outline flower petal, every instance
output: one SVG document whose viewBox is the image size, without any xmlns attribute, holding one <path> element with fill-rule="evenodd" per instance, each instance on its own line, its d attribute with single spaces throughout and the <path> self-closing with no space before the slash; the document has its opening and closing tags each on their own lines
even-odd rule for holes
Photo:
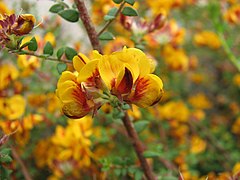
<svg viewBox="0 0 240 180">
<path fill-rule="evenodd" d="M 80 71 L 78 75 L 77 80 L 80 83 L 86 81 L 93 81 L 94 77 L 98 75 L 98 64 L 99 60 L 93 60 L 91 61 L 84 66 Z"/>
<path fill-rule="evenodd" d="M 111 55 L 108 56 L 106 55 L 99 60 L 99 62 L 98 66 L 100 75 L 102 79 L 110 91 L 115 84 L 115 80 L 120 72 L 124 67 L 124 64 L 121 62 L 115 57 Z"/>
<path fill-rule="evenodd" d="M 90 61 L 84 54 L 80 53 L 77 54 L 79 55 L 74 56 L 73 60 L 73 64 L 74 68 L 76 71 L 80 72 L 80 71 L 83 67 L 83 66 L 89 62 Z"/>
<path fill-rule="evenodd" d="M 161 99 L 163 92 L 163 85 L 162 81 L 158 76 L 151 74 L 147 74 L 146 76 L 142 77 L 141 77 L 137 80 L 135 89 L 130 95 L 128 99 L 129 99 L 129 101 L 138 106 L 144 108 L 155 104 Z"/>
<path fill-rule="evenodd" d="M 117 93 L 124 94 L 129 93 L 131 91 L 133 84 L 133 77 L 131 71 L 127 68 L 125 67 L 119 74 L 116 80 L 116 87 L 115 85 Z"/>
</svg>

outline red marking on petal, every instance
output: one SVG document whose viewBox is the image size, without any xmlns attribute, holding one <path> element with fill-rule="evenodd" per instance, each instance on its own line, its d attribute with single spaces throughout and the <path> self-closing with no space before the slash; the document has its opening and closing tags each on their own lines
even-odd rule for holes
<svg viewBox="0 0 240 180">
<path fill-rule="evenodd" d="M 121 94 L 125 94 L 130 92 L 132 88 L 133 84 L 133 78 L 131 73 L 129 69 L 125 68 L 125 72 L 124 76 L 119 84 L 117 88 L 117 92 Z"/>
<path fill-rule="evenodd" d="M 133 95 L 134 100 L 137 100 L 141 98 L 144 94 L 147 89 L 148 85 L 149 85 L 149 81 L 148 79 L 140 78 L 141 79 L 137 80 L 135 89 L 134 96 Z"/>
<path fill-rule="evenodd" d="M 81 61 L 85 64 L 86 64 L 86 63 L 83 58 L 79 55 L 77 55 Z"/>
</svg>

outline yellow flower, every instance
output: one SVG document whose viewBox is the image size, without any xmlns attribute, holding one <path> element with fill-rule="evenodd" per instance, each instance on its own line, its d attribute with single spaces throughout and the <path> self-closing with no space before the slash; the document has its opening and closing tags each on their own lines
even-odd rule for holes
<svg viewBox="0 0 240 180">
<path fill-rule="evenodd" d="M 196 108 L 201 109 L 210 109 L 212 106 L 212 104 L 203 93 L 199 93 L 195 95 L 190 97 L 188 100 L 191 105 Z"/>
<path fill-rule="evenodd" d="M 166 15 L 169 13 L 169 12 L 174 6 L 177 1 L 178 0 L 170 0 L 154 1 L 148 0 L 147 2 L 149 6 L 153 11 L 155 14 L 162 13 Z"/>
<path fill-rule="evenodd" d="M 93 100 L 87 98 L 86 92 L 84 92 L 84 90 L 81 85 L 77 81 L 77 76 L 69 71 L 64 71 L 58 82 L 57 87 L 56 93 L 60 100 L 62 105 L 62 110 L 65 115 L 71 118 L 80 118 L 86 115 L 91 111 L 92 111 L 94 107 L 94 103 Z"/>
<path fill-rule="evenodd" d="M 186 105 L 182 102 L 181 101 L 173 102 L 175 101 L 171 101 L 166 103 L 165 104 L 158 107 L 160 114 L 163 119 L 176 120 L 182 122 L 186 122 L 188 120 L 189 116 L 189 110 Z"/>
<path fill-rule="evenodd" d="M 163 84 L 161 79 L 155 75 L 151 74 L 154 69 L 152 66 L 152 60 L 147 57 L 141 50 L 134 48 L 123 48 L 123 50 L 119 52 L 116 52 L 110 55 L 106 55 L 101 58 L 98 66 L 100 75 L 102 79 L 112 94 L 117 96 L 128 102 L 132 103 L 140 107 L 145 107 L 150 106 L 155 104 L 159 101 L 162 96 L 163 92 Z"/>
<path fill-rule="evenodd" d="M 71 173 L 71 176 L 79 179 L 80 173 L 84 172 L 88 167 L 92 167 L 91 164 L 91 159 L 93 158 L 93 154 L 90 149 L 92 143 L 91 142 L 90 137 L 92 134 L 92 118 L 87 116 L 83 118 L 76 120 L 69 120 L 66 127 L 61 126 L 57 126 L 57 127 L 53 136 L 38 143 L 34 151 L 35 156 L 37 165 L 40 167 L 48 166 L 51 171 L 52 171 L 53 175 L 59 178 L 63 178 L 67 173 Z"/>
<path fill-rule="evenodd" d="M 18 78 L 19 74 L 19 73 L 15 66 L 11 64 L 1 64 L 0 67 L 0 90 L 2 90 L 6 88 L 12 81 Z"/>
<path fill-rule="evenodd" d="M 240 15 L 239 17 L 240 9 L 240 4 L 237 4 L 232 6 L 225 12 L 224 17 L 224 19 L 228 22 L 232 24 L 239 24 L 240 22 Z"/>
<path fill-rule="evenodd" d="M 5 116 L 5 118 L 9 120 L 13 120 L 18 118 L 22 116 L 25 111 L 25 105 L 26 107 L 25 99 L 20 95 L 15 95 L 9 98 L 0 98 L 0 114 L 4 116 Z"/>
<path fill-rule="evenodd" d="M 164 60 L 167 65 L 170 69 L 176 70 L 180 70 L 184 71 L 188 70 L 189 64 L 189 59 L 187 55 L 186 55 L 184 50 L 179 48 L 178 50 L 170 45 L 166 45 L 163 50 L 163 54 Z"/>
<path fill-rule="evenodd" d="M 213 49 L 218 49 L 221 45 L 221 43 L 218 37 L 214 32 L 208 31 L 203 31 L 194 35 L 194 43 L 199 46 L 206 46 Z"/>
<path fill-rule="evenodd" d="M 240 162 L 237 162 L 234 166 L 232 171 L 233 173 L 233 175 L 240 174 Z"/>
<path fill-rule="evenodd" d="M 12 26 L 11 28 L 14 34 L 19 35 L 23 35 L 27 34 L 33 29 L 34 25 L 36 22 L 36 21 L 35 17 L 31 14 L 22 14 L 18 16 L 15 22 Z"/>
<path fill-rule="evenodd" d="M 238 135 L 240 135 L 240 117 L 238 117 L 235 121 L 233 125 L 232 126 L 232 132 Z"/>
<path fill-rule="evenodd" d="M 33 56 L 22 55 L 18 55 L 17 62 L 20 69 L 22 70 L 21 75 L 22 77 L 26 77 L 31 75 L 36 69 L 40 67 L 40 63 L 37 57 Z"/>
<path fill-rule="evenodd" d="M 207 143 L 202 139 L 200 137 L 196 136 L 192 136 L 191 139 L 191 145 L 190 152 L 196 154 L 203 152 L 206 148 Z"/>
<path fill-rule="evenodd" d="M 238 74 L 234 75 L 233 79 L 233 83 L 237 86 L 240 87 L 240 73 L 236 73 Z"/>
<path fill-rule="evenodd" d="M 123 48 L 123 50 L 119 52 L 115 52 L 109 55 L 100 55 L 97 51 L 93 51 L 91 60 L 84 55 L 80 53 L 72 59 L 74 68 L 77 72 L 75 74 L 68 71 L 63 72 L 58 82 L 57 89 L 56 91 L 58 96 L 62 103 L 63 111 L 68 117 L 75 118 L 79 118 L 84 116 L 90 112 L 93 111 L 93 112 L 105 103 L 110 101 L 111 97 L 116 96 L 120 101 L 124 101 L 130 104 L 134 104 L 140 107 L 145 107 L 153 105 L 159 101 L 163 93 L 163 84 L 161 79 L 155 75 L 151 74 L 155 67 L 152 59 L 148 58 L 141 50 L 133 48 Z M 106 95 L 109 99 L 107 100 Z"/>
<path fill-rule="evenodd" d="M 55 36 L 52 32 L 49 32 L 45 34 L 44 39 L 45 44 L 48 40 L 54 47 L 56 45 L 56 41 Z"/>
</svg>

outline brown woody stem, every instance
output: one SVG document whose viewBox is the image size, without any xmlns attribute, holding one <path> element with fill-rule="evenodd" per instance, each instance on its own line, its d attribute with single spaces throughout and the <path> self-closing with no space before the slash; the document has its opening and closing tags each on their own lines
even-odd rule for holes
<svg viewBox="0 0 240 180">
<path fill-rule="evenodd" d="M 18 154 L 16 150 L 13 146 L 11 146 L 12 154 L 14 158 L 19 164 L 22 170 L 23 175 L 25 179 L 26 180 L 32 180 L 32 179 L 29 172 L 28 171 L 28 170 L 25 165 L 24 163 Z"/>
<path fill-rule="evenodd" d="M 85 5 L 84 0 L 74 0 L 79 12 L 79 16 L 83 23 L 86 30 L 92 46 L 94 50 L 98 50 L 101 54 L 102 52 L 102 51 L 99 40 L 97 34 L 96 30 L 95 29 L 88 13 Z"/>
<path fill-rule="evenodd" d="M 127 131 L 128 135 L 131 140 L 136 153 L 140 162 L 142 168 L 147 179 L 150 180 L 156 180 L 156 178 L 153 173 L 150 166 L 149 165 L 146 159 L 143 155 L 144 150 L 145 150 L 142 143 L 139 138 L 137 133 L 131 121 L 130 120 L 127 112 L 125 112 L 125 115 L 123 119 L 122 120 L 125 127 Z"/>
<path fill-rule="evenodd" d="M 100 36 L 110 25 L 115 19 L 119 14 L 123 8 L 125 4 L 125 2 L 123 2 L 120 6 L 119 8 L 114 16 L 115 18 L 111 20 L 110 20 L 106 23 L 102 29 L 103 30 L 99 30 L 101 31 L 96 35 Z"/>
</svg>

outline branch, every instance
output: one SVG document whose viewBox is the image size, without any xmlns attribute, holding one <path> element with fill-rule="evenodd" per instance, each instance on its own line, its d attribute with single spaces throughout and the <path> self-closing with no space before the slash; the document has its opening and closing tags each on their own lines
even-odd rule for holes
<svg viewBox="0 0 240 180">
<path fill-rule="evenodd" d="M 22 50 L 18 50 L 16 51 L 9 51 L 10 53 L 14 53 L 20 55 L 28 55 L 33 56 L 47 60 L 53 61 L 66 63 L 71 64 L 72 64 L 72 61 L 70 60 L 59 59 L 49 56 L 42 55 L 40 54 L 36 54 L 38 53 Z"/>
<path fill-rule="evenodd" d="M 21 159 L 16 150 L 13 146 L 11 146 L 12 154 L 15 159 L 19 164 L 22 170 L 23 175 L 25 179 L 26 180 L 32 180 L 32 179 L 29 172 L 28 171 L 28 170 L 25 165 L 23 161 Z"/>
<path fill-rule="evenodd" d="M 102 52 L 102 51 L 99 40 L 97 34 L 97 33 L 90 18 L 83 0 L 74 0 L 79 12 L 79 16 L 83 23 L 86 30 L 92 46 L 94 50 L 98 50 L 101 54 Z"/>
<path fill-rule="evenodd" d="M 110 20 L 106 23 L 102 29 L 103 30 L 99 30 L 101 31 L 96 35 L 100 36 L 110 25 L 115 19 L 121 11 L 123 8 L 125 4 L 125 0 L 120 6 L 118 10 L 114 16 L 115 18 Z"/>
<path fill-rule="evenodd" d="M 156 179 L 147 161 L 143 155 L 144 149 L 143 145 L 139 138 L 137 133 L 133 126 L 132 122 L 131 122 L 127 113 L 126 111 L 123 119 L 122 120 L 125 127 L 127 131 L 128 135 L 131 140 L 134 147 L 136 153 L 140 162 L 142 168 L 147 179 L 150 180 L 156 180 Z"/>
</svg>

